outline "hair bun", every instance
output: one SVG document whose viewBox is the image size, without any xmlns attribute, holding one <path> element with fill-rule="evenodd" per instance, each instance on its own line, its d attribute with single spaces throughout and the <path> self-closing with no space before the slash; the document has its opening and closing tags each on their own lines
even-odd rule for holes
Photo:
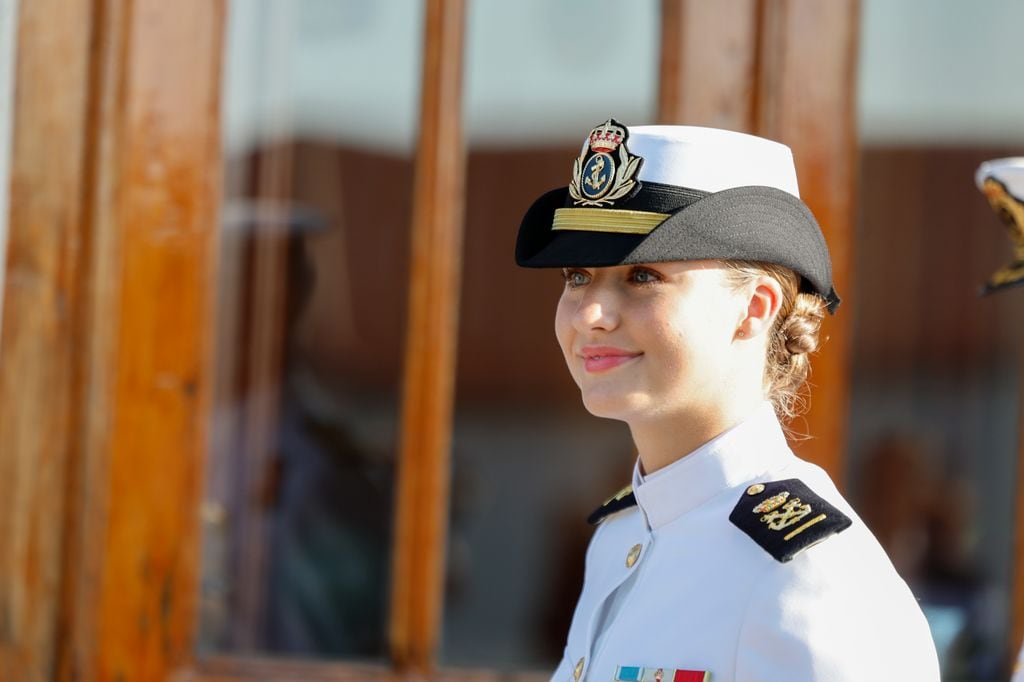
<svg viewBox="0 0 1024 682">
<path fill-rule="evenodd" d="M 811 355 L 820 345 L 819 332 L 826 310 L 826 301 L 815 294 L 797 293 L 789 310 L 785 311 L 777 322 L 776 333 L 769 351 L 766 373 L 768 394 L 780 418 L 791 418 L 806 410 L 806 381 L 810 371 Z"/>
<path fill-rule="evenodd" d="M 801 293 L 797 295 L 793 308 L 782 324 L 780 330 L 786 351 L 793 355 L 807 354 L 816 351 L 819 345 L 819 330 L 824 317 L 824 311 L 819 298 L 810 294 Z"/>
</svg>

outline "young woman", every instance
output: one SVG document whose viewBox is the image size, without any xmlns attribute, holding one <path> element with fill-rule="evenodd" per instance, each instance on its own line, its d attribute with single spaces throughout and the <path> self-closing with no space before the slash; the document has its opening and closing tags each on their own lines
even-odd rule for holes
<svg viewBox="0 0 1024 682">
<path fill-rule="evenodd" d="M 704 128 L 665 126 L 627 128 L 612 119 L 591 131 L 574 166 L 571 184 L 541 196 L 524 216 L 515 250 L 519 265 L 562 268 L 566 283 L 555 317 L 556 336 L 586 408 L 594 415 L 626 422 L 639 452 L 631 486 L 612 498 L 590 517 L 598 525 L 587 553 L 584 582 L 555 682 L 608 681 L 633 682 L 863 680 L 938 681 L 937 655 L 925 620 L 911 593 L 878 544 L 823 471 L 791 453 L 779 423 L 795 414 L 822 318 L 838 306 L 827 247 L 814 217 L 799 198 L 791 152 L 781 144 L 744 134 Z"/>
</svg>

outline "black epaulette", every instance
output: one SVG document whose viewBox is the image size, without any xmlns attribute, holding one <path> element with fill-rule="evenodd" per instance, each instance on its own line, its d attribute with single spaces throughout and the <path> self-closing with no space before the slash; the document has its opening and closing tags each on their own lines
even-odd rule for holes
<svg viewBox="0 0 1024 682">
<path fill-rule="evenodd" d="M 813 492 L 797 478 L 778 481 L 753 484 L 746 489 L 729 517 L 730 521 L 747 534 L 778 561 L 787 562 L 804 549 L 848 528 L 852 523 L 850 518 Z"/>
<path fill-rule="evenodd" d="M 598 524 L 608 516 L 617 512 L 636 505 L 636 499 L 631 485 L 628 485 L 614 495 L 609 498 L 586 519 L 589 524 Z"/>
</svg>

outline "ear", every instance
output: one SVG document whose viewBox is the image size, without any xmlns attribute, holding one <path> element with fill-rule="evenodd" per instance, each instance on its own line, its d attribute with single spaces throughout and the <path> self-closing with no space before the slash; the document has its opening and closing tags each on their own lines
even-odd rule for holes
<svg viewBox="0 0 1024 682">
<path fill-rule="evenodd" d="M 768 275 L 763 275 L 756 278 L 752 283 L 746 309 L 746 314 L 740 322 L 736 335 L 741 338 L 751 338 L 768 333 L 771 329 L 782 305 L 783 299 L 782 288 L 778 281 Z"/>
</svg>

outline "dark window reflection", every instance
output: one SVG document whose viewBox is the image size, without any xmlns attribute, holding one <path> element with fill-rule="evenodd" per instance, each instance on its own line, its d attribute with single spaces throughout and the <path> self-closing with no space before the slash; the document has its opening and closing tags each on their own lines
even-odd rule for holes
<svg viewBox="0 0 1024 682">
<path fill-rule="evenodd" d="M 232 201 L 225 208 L 222 309 L 229 312 L 222 321 L 217 363 L 221 384 L 215 416 L 207 509 L 221 509 L 207 524 L 204 558 L 202 648 L 224 651 L 251 651 L 326 658 L 385 659 L 394 497 L 394 469 L 407 276 L 412 160 L 323 141 L 292 141 L 285 152 L 262 150 L 235 162 L 236 171 L 248 178 L 240 185 L 251 198 Z M 258 196 L 268 167 L 283 160 L 290 180 L 289 198 L 270 200 Z"/>
<path fill-rule="evenodd" d="M 357 657 L 383 657 L 393 480 L 393 453 L 379 450 L 358 440 L 344 408 L 345 390 L 316 369 L 315 358 L 303 349 L 296 328 L 314 293 L 316 272 L 309 248 L 316 243 L 315 232 L 293 232 L 289 239 L 289 285 L 285 362 L 282 374 L 281 403 L 275 485 L 269 500 L 269 560 L 266 646 L 269 651 Z"/>
<path fill-rule="evenodd" d="M 386 660 L 395 458 L 408 275 L 412 180 L 422 54 L 423 6 L 418 0 L 378 3 L 326 0 L 234 0 L 228 3 L 221 113 L 225 165 L 214 343 L 215 390 L 204 505 L 199 647 L 202 651 L 297 657 Z"/>
</svg>

